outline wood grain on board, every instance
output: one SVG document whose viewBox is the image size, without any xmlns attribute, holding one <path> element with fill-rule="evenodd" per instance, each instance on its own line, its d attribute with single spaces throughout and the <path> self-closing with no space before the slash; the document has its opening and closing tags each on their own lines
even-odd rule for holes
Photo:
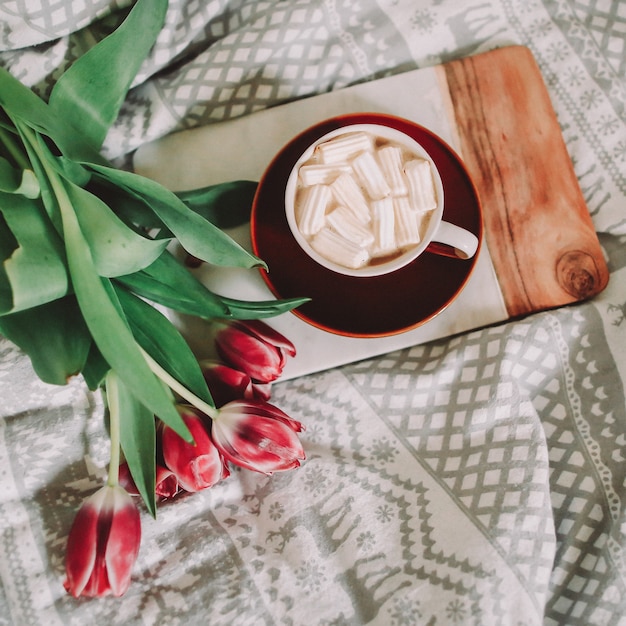
<svg viewBox="0 0 626 626">
<path fill-rule="evenodd" d="M 442 66 L 449 92 L 463 159 L 478 189 L 483 207 L 485 235 L 509 315 L 515 317 L 539 310 L 556 307 L 592 297 L 604 289 L 608 281 L 608 269 L 543 80 L 535 59 L 526 47 L 514 46 L 447 63 Z"/>
</svg>

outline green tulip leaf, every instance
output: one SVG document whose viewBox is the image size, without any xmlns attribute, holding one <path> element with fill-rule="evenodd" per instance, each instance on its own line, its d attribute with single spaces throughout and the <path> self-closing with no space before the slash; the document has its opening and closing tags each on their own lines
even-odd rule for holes
<svg viewBox="0 0 626 626">
<path fill-rule="evenodd" d="M 135 484 L 151 515 L 156 518 L 156 496 L 155 492 L 156 472 L 156 443 L 155 422 L 153 414 L 143 405 L 117 375 L 113 375 L 115 383 L 110 375 L 107 379 L 107 399 L 110 411 L 116 411 L 120 419 L 120 444 Z"/>
<path fill-rule="evenodd" d="M 0 314 L 20 311 L 52 301 L 65 295 L 68 291 L 68 280 L 64 257 L 63 245 L 47 216 L 40 202 L 19 195 L 0 192 L 0 210 L 4 219 L 4 226 L 10 230 L 17 246 L 11 250 L 11 239 L 6 235 L 0 239 L 0 254 L 4 260 L 2 270 L 3 276 L 10 286 L 10 299 L 5 287 L 0 302 Z"/>
<path fill-rule="evenodd" d="M 93 163 L 108 165 L 107 161 L 99 152 L 99 148 L 88 142 L 86 137 L 72 124 L 76 121 L 64 114 L 54 114 L 46 103 L 31 90 L 14 77 L 4 68 L 0 66 L 0 105 L 10 117 L 18 128 L 29 128 L 52 139 L 64 156 L 78 162 Z"/>
<path fill-rule="evenodd" d="M 150 411 L 169 425 L 183 438 L 190 439 L 189 431 L 175 408 L 171 398 L 163 385 L 151 371 L 132 334 L 125 319 L 120 312 L 120 307 L 108 280 L 99 276 L 93 262 L 89 246 L 83 234 L 62 182 L 57 180 L 56 189 L 63 222 L 68 263 L 75 293 L 85 321 L 102 356 L 125 382 L 139 401 Z"/>
<path fill-rule="evenodd" d="M 134 273 L 149 265 L 162 254 L 168 244 L 168 239 L 155 240 L 141 236 L 119 219 L 108 206 L 88 191 L 71 183 L 67 185 L 68 196 L 73 205 L 82 231 L 88 243 L 98 273 L 102 276 L 111 277 Z"/>
<path fill-rule="evenodd" d="M 12 167 L 10 163 L 4 158 L 0 158 L 0 192 L 22 195 L 30 199 L 36 199 L 40 194 L 40 189 L 38 180 L 34 172 L 29 169 L 22 170 L 21 172 Z"/>
<path fill-rule="evenodd" d="M 67 180 L 81 187 L 87 186 L 91 178 L 91 173 L 82 165 L 62 156 L 59 156 L 48 161 L 55 167 L 56 171 L 60 174 Z"/>
<path fill-rule="evenodd" d="M 310 301 L 310 298 L 304 297 L 279 300 L 257 301 L 245 301 L 224 297 L 222 297 L 224 304 L 228 306 L 232 318 L 241 320 L 250 319 L 257 319 L 273 317 L 292 310 Z"/>
<path fill-rule="evenodd" d="M 91 168 L 110 182 L 124 189 L 147 204 L 174 235 L 187 252 L 198 258 L 215 265 L 250 268 L 266 266 L 261 260 L 248 252 L 217 227 L 189 208 L 175 194 L 151 179 L 129 172 L 92 164 Z"/>
<path fill-rule="evenodd" d="M 119 300 L 129 322 L 132 332 L 140 346 L 163 368 L 174 378 L 202 400 L 213 406 L 213 401 L 205 380 L 196 358 L 180 333 L 165 316 L 143 300 L 119 287 L 115 290 Z"/>
<path fill-rule="evenodd" d="M 16 123 L 23 142 L 23 146 L 25 157 L 30 164 L 34 173 L 37 178 L 40 190 L 40 198 L 52 224 L 57 232 L 62 238 L 62 228 L 57 199 L 50 185 L 44 164 L 44 160 L 49 167 L 55 165 L 48 162 L 48 158 L 52 156 L 49 148 L 39 133 L 31 128 L 19 119 Z"/>
<path fill-rule="evenodd" d="M 114 207 L 115 212 L 126 224 L 132 224 L 141 229 L 159 231 L 159 238 L 166 237 L 173 237 L 172 233 L 168 231 L 162 221 L 144 201 L 120 189 L 95 173 L 90 182 L 89 189 L 109 206 Z"/>
<path fill-rule="evenodd" d="M 207 318 L 224 318 L 230 316 L 229 308 L 224 303 L 223 299 L 210 291 L 190 272 L 177 261 L 170 253 L 166 251 L 148 267 L 137 273 L 116 278 L 116 281 L 126 286 L 133 292 L 154 302 L 186 314 Z"/>
<path fill-rule="evenodd" d="M 83 369 L 92 340 L 76 301 L 72 295 L 60 299 L 16 313 L 0 316 L 0 332 L 27 354 L 37 375 L 43 382 L 56 385 L 65 385 L 69 377 L 77 374 Z"/>
<path fill-rule="evenodd" d="M 0 260 L 4 261 L 9 258 L 18 247 L 18 243 L 9 228 L 1 211 L 0 213 Z M 0 263 L 0 310 L 10 311 L 13 306 L 13 296 L 10 282 L 5 270 L 4 265 Z"/>
<path fill-rule="evenodd" d="M 234 228 L 249 222 L 252 204 L 258 183 L 245 180 L 238 180 L 187 191 L 177 192 L 175 193 L 187 206 L 219 228 L 224 229 Z"/>
<path fill-rule="evenodd" d="M 77 129 L 91 145 L 100 148 L 110 127 L 117 118 L 122 104 L 137 72 L 153 45 L 163 25 L 168 3 L 164 0 L 138 0 L 122 24 L 112 33 L 80 57 L 59 77 L 50 94 L 49 107 L 52 114 L 72 119 Z"/>
<path fill-rule="evenodd" d="M 111 277 L 135 272 L 152 263 L 164 250 L 168 243 L 167 239 L 154 239 L 143 237 L 123 222 L 105 203 L 92 193 L 73 182 L 74 175 L 80 176 L 79 164 L 70 165 L 70 160 L 62 161 L 53 156 L 41 136 L 26 128 L 24 135 L 31 154 L 31 160 L 36 163 L 41 173 L 40 179 L 47 182 L 42 185 L 42 197 L 50 215 L 57 215 L 58 203 L 54 189 L 50 188 L 48 181 L 51 176 L 57 178 L 59 173 L 66 182 L 64 191 L 73 207 L 83 233 L 89 245 L 91 254 L 99 274 L 106 277 Z M 84 170 L 85 175 L 90 176 L 89 171 Z M 67 177 L 68 172 L 73 175 Z"/>
<path fill-rule="evenodd" d="M 111 368 L 102 355 L 96 344 L 92 341 L 86 361 L 82 370 L 82 374 L 86 384 L 91 391 L 97 390 L 104 382 L 105 376 Z"/>
</svg>

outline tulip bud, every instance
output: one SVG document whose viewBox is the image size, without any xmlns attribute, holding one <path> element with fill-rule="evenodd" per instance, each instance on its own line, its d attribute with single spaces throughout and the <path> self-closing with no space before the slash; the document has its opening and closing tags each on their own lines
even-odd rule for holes
<svg viewBox="0 0 626 626">
<path fill-rule="evenodd" d="M 266 400 L 270 398 L 271 383 L 262 384 L 253 382 L 247 374 L 218 362 L 206 360 L 200 363 L 203 374 L 215 403 L 218 408 L 231 401 L 242 399 L 259 399 Z"/>
<path fill-rule="evenodd" d="M 194 443 L 188 443 L 167 425 L 163 425 L 161 436 L 161 444 L 163 457 L 166 467 L 173 472 L 181 487 L 188 492 L 195 492 L 212 486 L 229 475 L 229 471 L 224 460 L 211 439 L 200 416 L 188 407 L 180 407 L 179 411 L 193 438 Z"/>
<path fill-rule="evenodd" d="M 296 433 L 304 429 L 303 425 L 269 403 L 250 400 L 252 401 L 234 401 L 224 406 L 213 421 L 211 433 L 215 444 L 226 459 L 239 466 L 266 474 L 298 467 L 305 456 L 302 445 Z"/>
<path fill-rule="evenodd" d="M 179 490 L 178 480 L 171 470 L 157 463 L 156 468 L 155 492 L 157 496 L 163 499 L 173 498 Z M 132 477 L 127 463 L 122 463 L 119 467 L 119 484 L 131 495 L 136 496 L 140 495 L 137 487 Z"/>
<path fill-rule="evenodd" d="M 156 469 L 156 476 L 155 493 L 159 498 L 163 499 L 174 498 L 180 490 L 178 479 L 172 471 L 167 468 L 157 464 Z"/>
<path fill-rule="evenodd" d="M 66 579 L 64 583 L 65 589 L 74 596 L 99 597 L 109 595 L 120 596 L 124 594 L 130 585 L 131 571 L 138 554 L 141 536 L 140 513 L 129 495 L 120 485 L 108 486 L 103 487 L 86 500 L 79 510 L 69 533 L 66 554 Z"/>
<path fill-rule="evenodd" d="M 287 356 L 294 356 L 296 352 L 293 344 L 285 337 L 260 320 L 249 320 L 243 322 L 239 321 L 231 322 L 216 333 L 215 341 L 217 350 L 220 356 L 228 365 L 247 374 L 253 382 L 268 383 L 277 379 L 283 371 Z"/>
</svg>

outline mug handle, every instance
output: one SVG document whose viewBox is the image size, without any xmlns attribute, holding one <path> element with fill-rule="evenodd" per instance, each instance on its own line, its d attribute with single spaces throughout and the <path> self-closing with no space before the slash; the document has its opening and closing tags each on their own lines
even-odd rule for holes
<svg viewBox="0 0 626 626">
<path fill-rule="evenodd" d="M 467 230 L 448 222 L 442 220 L 439 225 L 431 241 L 426 250 L 433 253 L 445 256 L 467 260 L 472 258 L 475 254 L 477 250 L 479 241 L 475 235 Z"/>
</svg>

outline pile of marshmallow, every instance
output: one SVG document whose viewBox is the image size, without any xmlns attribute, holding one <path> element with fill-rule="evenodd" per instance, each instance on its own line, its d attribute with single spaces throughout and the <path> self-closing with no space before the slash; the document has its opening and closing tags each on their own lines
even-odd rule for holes
<svg viewBox="0 0 626 626">
<path fill-rule="evenodd" d="M 362 268 L 377 259 L 384 260 L 397 255 L 420 242 L 430 214 L 437 205 L 437 195 L 429 161 L 409 152 L 402 146 L 386 139 L 382 140 L 365 131 L 355 131 L 334 137 L 318 145 L 312 157 L 299 168 L 299 187 L 296 200 L 296 221 L 300 232 L 318 254 L 329 261 L 346 268 L 355 269 Z"/>
</svg>

